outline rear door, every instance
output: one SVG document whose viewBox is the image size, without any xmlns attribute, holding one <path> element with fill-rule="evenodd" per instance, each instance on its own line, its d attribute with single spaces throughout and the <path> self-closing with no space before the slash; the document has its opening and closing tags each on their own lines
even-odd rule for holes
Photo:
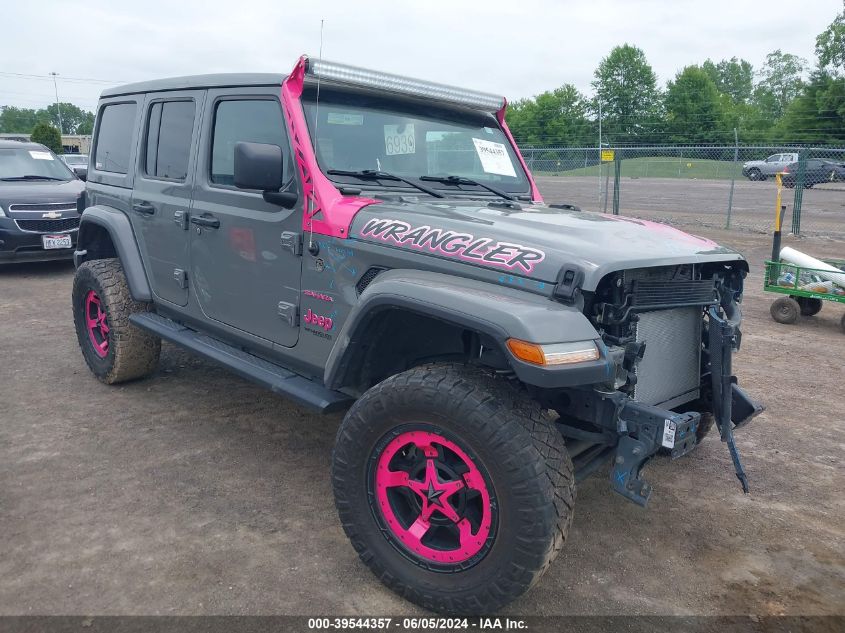
<svg viewBox="0 0 845 633">
<path fill-rule="evenodd" d="M 301 263 L 297 239 L 301 233 L 302 214 L 301 205 L 292 210 L 265 202 L 260 191 L 246 191 L 234 187 L 234 145 L 240 141 L 275 144 L 282 148 L 287 189 L 295 190 L 296 185 L 287 133 L 279 98 L 280 86 L 209 90 L 206 102 L 199 165 L 191 212 L 191 272 L 192 286 L 204 318 L 226 325 L 285 347 L 297 344 L 299 330 L 297 319 L 300 289 Z"/>
<path fill-rule="evenodd" d="M 188 215 L 193 191 L 197 141 L 205 92 L 196 90 L 149 94 L 145 100 L 141 139 L 131 209 L 131 216 L 136 235 L 146 263 L 153 293 L 160 299 L 178 306 L 186 306 L 188 298 L 188 268 L 189 262 Z"/>
</svg>

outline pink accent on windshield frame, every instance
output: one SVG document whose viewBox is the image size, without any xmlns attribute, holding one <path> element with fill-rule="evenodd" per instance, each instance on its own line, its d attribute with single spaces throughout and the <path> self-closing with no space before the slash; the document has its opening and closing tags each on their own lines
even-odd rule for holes
<svg viewBox="0 0 845 633">
<path fill-rule="evenodd" d="M 365 206 L 381 202 L 374 199 L 357 196 L 344 196 L 325 175 L 319 167 L 309 133 L 301 101 L 307 57 L 301 56 L 291 73 L 282 84 L 281 97 L 286 116 L 294 154 L 294 161 L 298 169 L 303 189 L 304 205 L 302 228 L 306 232 L 344 239 L 348 237 L 350 226 L 357 212 Z"/>
<path fill-rule="evenodd" d="M 505 121 L 505 115 L 507 107 L 507 99 L 504 99 L 504 103 L 501 109 L 496 112 L 496 117 L 502 129 L 510 143 L 529 181 L 531 189 L 531 197 L 533 202 L 538 203 L 543 203 L 543 198 L 523 157 Z"/>
</svg>

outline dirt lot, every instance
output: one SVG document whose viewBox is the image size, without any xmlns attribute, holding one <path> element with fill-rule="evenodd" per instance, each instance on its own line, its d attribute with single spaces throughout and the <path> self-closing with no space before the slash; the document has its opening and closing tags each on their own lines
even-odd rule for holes
<svg viewBox="0 0 845 633">
<path fill-rule="evenodd" d="M 69 308 L 72 266 L 52 264 L 0 268 L 0 614 L 405 614 L 419 611 L 387 590 L 360 564 L 337 523 L 328 476 L 331 446 L 340 417 L 318 417 L 166 344 L 159 370 L 152 378 L 117 387 L 102 386 L 89 374 L 78 351 Z M 737 438 L 751 480 L 752 494 L 742 495 L 725 446 L 711 436 L 691 455 L 675 463 L 660 459 L 646 469 L 655 490 L 649 510 L 642 510 L 610 492 L 603 473 L 580 486 L 574 525 L 565 550 L 534 590 L 507 609 L 514 614 L 845 614 L 845 480 L 842 469 L 845 429 L 843 401 L 845 335 L 838 329 L 843 306 L 829 305 L 797 326 L 776 325 L 767 314 L 771 298 L 761 293 L 761 265 L 769 247 L 766 235 L 699 228 L 695 231 L 744 250 L 754 265 L 746 296 L 743 348 L 735 362 L 742 384 L 769 408 Z M 845 255 L 845 242 L 802 240 L 796 246 L 819 255 Z"/>
<path fill-rule="evenodd" d="M 677 178 L 621 178 L 620 207 L 623 213 L 629 215 L 665 219 L 678 226 L 702 226 L 718 230 L 725 226 L 730 187 L 730 180 L 700 180 Z M 829 237 L 845 240 L 845 182 L 823 183 L 803 192 L 801 223 L 801 235 L 824 238 Z M 774 219 L 776 188 L 774 181 L 753 182 L 742 179 L 735 182 L 731 221 L 732 228 L 745 232 L 769 233 Z M 603 209 L 603 198 L 599 198 L 598 189 L 599 183 L 597 177 L 555 177 L 541 176 L 537 179 L 541 190 L 550 201 L 572 203 L 588 210 L 598 211 Z M 784 189 L 781 201 L 789 206 L 784 225 L 789 230 L 795 190 Z M 607 209 L 612 210 L 613 182 L 611 177 Z"/>
</svg>

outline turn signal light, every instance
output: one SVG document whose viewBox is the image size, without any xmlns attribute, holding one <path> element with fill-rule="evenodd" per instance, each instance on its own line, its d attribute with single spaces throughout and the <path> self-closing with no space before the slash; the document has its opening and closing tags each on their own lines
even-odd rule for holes
<svg viewBox="0 0 845 633">
<path fill-rule="evenodd" d="M 516 358 L 531 364 L 543 366 L 556 366 L 597 360 L 601 357 L 598 348 L 594 341 L 586 341 L 567 343 L 560 343 L 540 345 L 516 339 L 507 339 L 507 347 Z"/>
</svg>

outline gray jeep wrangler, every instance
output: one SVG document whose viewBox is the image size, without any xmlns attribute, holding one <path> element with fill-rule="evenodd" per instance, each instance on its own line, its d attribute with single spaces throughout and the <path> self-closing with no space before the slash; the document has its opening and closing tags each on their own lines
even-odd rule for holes
<svg viewBox="0 0 845 633">
<path fill-rule="evenodd" d="M 289 75 L 235 74 L 173 78 L 108 89 L 99 103 L 87 188 L 83 196 L 72 301 L 78 341 L 91 372 L 110 385 L 153 373 L 164 338 L 318 412 L 347 411 L 337 434 L 331 475 L 341 523 L 363 562 L 390 588 L 428 609 L 461 614 L 493 611 L 531 588 L 561 548 L 572 521 L 576 482 L 603 468 L 612 490 L 643 506 L 653 490 L 642 476 L 643 465 L 660 452 L 677 459 L 694 449 L 715 422 L 745 489 L 747 484 L 731 433 L 762 409 L 738 387 L 730 361 L 740 342 L 740 299 L 747 265 L 739 253 L 660 224 L 545 204 L 505 124 L 503 97 L 302 57 Z"/>
</svg>

